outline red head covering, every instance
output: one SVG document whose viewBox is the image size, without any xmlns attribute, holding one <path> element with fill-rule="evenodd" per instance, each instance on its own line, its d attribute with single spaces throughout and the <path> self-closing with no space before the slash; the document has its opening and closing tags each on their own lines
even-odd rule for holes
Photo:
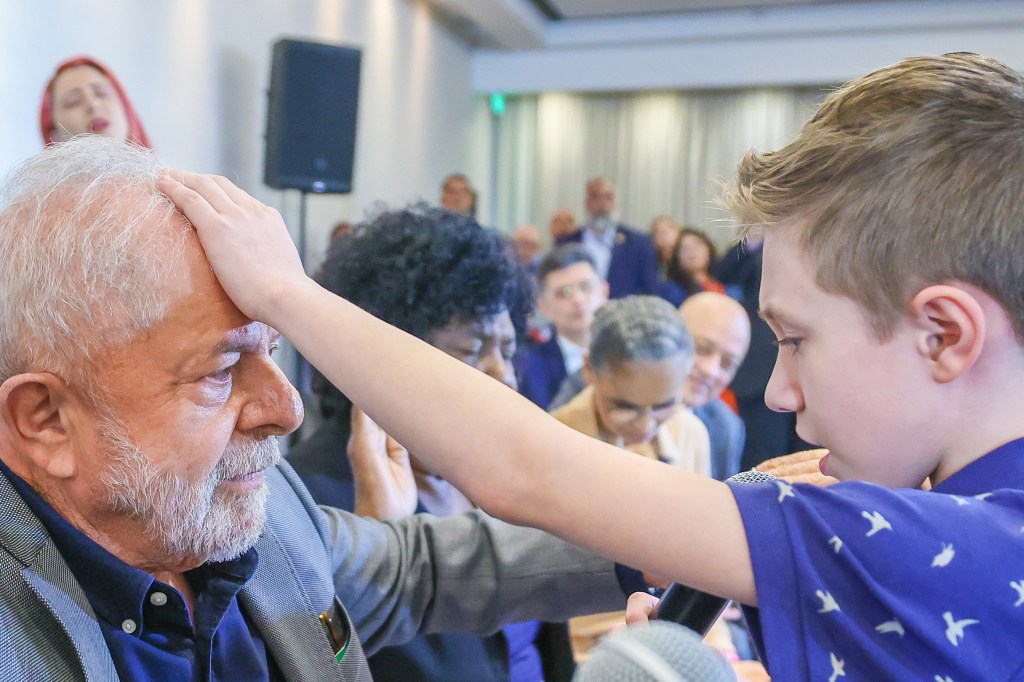
<svg viewBox="0 0 1024 682">
<path fill-rule="evenodd" d="M 109 80 L 118 95 L 123 106 L 128 124 L 128 140 L 135 143 L 148 148 L 150 144 L 141 122 L 118 79 L 108 68 L 91 57 L 83 56 L 77 56 L 60 63 L 46 86 L 43 96 L 40 109 L 40 123 L 42 136 L 45 144 L 50 145 L 58 140 L 52 134 L 54 128 L 52 91 L 55 80 L 65 70 L 80 66 L 89 66 L 96 69 Z"/>
</svg>

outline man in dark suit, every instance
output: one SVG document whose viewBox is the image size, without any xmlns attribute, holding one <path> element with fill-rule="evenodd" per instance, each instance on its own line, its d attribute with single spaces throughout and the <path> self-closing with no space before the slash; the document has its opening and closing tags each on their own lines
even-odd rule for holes
<svg viewBox="0 0 1024 682">
<path fill-rule="evenodd" d="M 684 401 L 708 429 L 711 448 L 712 477 L 723 481 L 739 471 L 745 438 L 744 423 L 719 396 L 735 375 L 749 348 L 751 331 L 746 311 L 737 301 L 723 294 L 712 292 L 702 292 L 687 298 L 678 311 L 694 339 L 694 360 L 684 390 Z"/>
<path fill-rule="evenodd" d="M 580 370 L 590 341 L 590 328 L 595 312 L 608 298 L 608 284 L 596 274 L 593 258 L 587 250 L 577 244 L 565 244 L 554 249 L 542 260 L 538 269 L 538 282 L 540 291 L 537 303 L 540 313 L 552 323 L 554 330 L 549 340 L 529 346 L 522 363 L 520 392 L 546 411 L 567 376 Z"/>
<path fill-rule="evenodd" d="M 751 327 L 751 339 L 749 352 L 737 370 L 730 386 L 736 396 L 740 415 L 745 425 L 747 435 L 740 469 L 749 469 L 771 458 L 812 447 L 796 435 L 796 415 L 792 412 L 776 412 L 765 404 L 765 391 L 776 361 L 775 335 L 758 313 L 763 255 L 761 238 L 748 238 L 734 245 L 716 264 L 713 275 L 724 284 L 737 286 L 741 292 L 740 301 L 747 314 Z"/>
<path fill-rule="evenodd" d="M 560 239 L 559 243 L 575 242 L 583 244 L 593 255 L 598 273 L 609 282 L 609 298 L 618 298 L 631 295 L 642 294 L 656 295 L 658 287 L 656 250 L 649 237 L 631 228 L 615 222 L 613 218 L 616 196 L 615 186 L 608 178 L 596 177 L 587 182 L 585 204 L 588 217 L 587 222 L 574 232 Z"/>
</svg>

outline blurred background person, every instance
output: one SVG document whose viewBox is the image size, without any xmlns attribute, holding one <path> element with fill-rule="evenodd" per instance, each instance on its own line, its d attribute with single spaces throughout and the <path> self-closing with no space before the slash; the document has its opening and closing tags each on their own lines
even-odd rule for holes
<svg viewBox="0 0 1024 682">
<path fill-rule="evenodd" d="M 694 341 L 694 361 L 684 387 L 684 401 L 704 424 L 709 433 L 711 452 L 711 476 L 722 481 L 739 472 L 745 439 L 745 429 L 742 421 L 731 405 L 721 398 L 747 353 L 750 342 L 750 323 L 745 310 L 737 301 L 723 294 L 712 292 L 702 292 L 689 297 L 678 311 Z"/>
<path fill-rule="evenodd" d="M 329 239 L 329 247 L 336 241 L 341 238 L 346 237 L 352 234 L 354 226 L 350 221 L 344 220 L 340 220 L 332 227 Z"/>
<path fill-rule="evenodd" d="M 450 211 L 476 218 L 476 191 L 470 182 L 467 176 L 461 173 L 454 173 L 445 177 L 442 183 L 442 189 L 440 199 L 440 205 Z"/>
<path fill-rule="evenodd" d="M 542 247 L 540 230 L 532 224 L 519 224 L 509 238 L 518 263 L 532 275 L 536 275 Z"/>
<path fill-rule="evenodd" d="M 105 66 L 91 57 L 78 56 L 60 63 L 45 87 L 40 107 L 40 129 L 44 144 L 51 144 L 81 134 L 96 134 L 129 141 L 145 147 L 151 147 L 147 135 L 124 89 L 114 74 Z"/>
<path fill-rule="evenodd" d="M 716 251 L 714 243 L 703 231 L 690 227 L 683 227 L 679 231 L 666 267 L 665 276 L 660 283 L 659 295 L 678 307 L 690 296 L 703 291 L 725 293 L 725 287 L 711 276 L 710 270 L 715 261 Z"/>
<path fill-rule="evenodd" d="M 706 476 L 711 473 L 708 431 L 683 403 L 685 385 L 693 358 L 693 341 L 676 309 L 661 298 L 650 296 L 632 296 L 607 302 L 594 316 L 583 374 L 587 385 L 575 398 L 551 413 L 556 419 L 582 433 L 650 458 Z M 624 611 L 570 619 L 569 627 L 576 659 L 581 661 L 600 637 L 624 622 Z"/>
<path fill-rule="evenodd" d="M 532 295 L 530 279 L 510 257 L 503 239 L 493 231 L 485 230 L 468 217 L 436 208 L 420 206 L 384 213 L 355 229 L 352 236 L 333 244 L 318 279 L 328 289 L 514 389 L 517 385 L 512 360 Z M 510 625 L 489 638 L 467 633 L 419 636 L 403 646 L 386 648 L 368 660 L 376 680 L 474 681 L 509 680 L 516 682 L 569 679 L 572 663 L 564 624 L 529 622 Z M 318 502 L 381 518 L 392 518 L 366 503 L 365 488 L 374 484 L 373 477 L 354 469 L 346 451 L 352 432 L 352 403 L 320 376 L 314 383 L 326 419 L 308 439 L 292 448 L 288 459 Z M 447 515 L 474 509 L 473 502 L 444 480 L 423 469 L 411 452 L 409 458 L 416 489 L 416 511 Z"/>
<path fill-rule="evenodd" d="M 656 248 L 658 264 L 659 279 L 663 280 L 668 264 L 672 260 L 681 228 L 670 216 L 662 215 L 654 218 L 649 226 L 649 235 Z"/>
<path fill-rule="evenodd" d="M 585 204 L 587 215 L 586 223 L 576 230 L 560 239 L 559 243 L 580 243 L 592 253 L 598 274 L 609 283 L 609 297 L 613 299 L 631 295 L 644 294 L 654 295 L 658 292 L 657 259 L 654 245 L 648 236 L 615 221 L 616 191 L 615 185 L 608 178 L 596 177 L 587 182 Z"/>
<path fill-rule="evenodd" d="M 567 208 L 561 207 L 554 212 L 549 221 L 549 233 L 553 244 L 557 244 L 577 230 L 575 217 L 572 211 Z"/>
<path fill-rule="evenodd" d="M 674 253 L 674 261 L 681 270 L 689 273 L 703 291 L 726 293 L 723 284 L 712 277 L 711 272 L 717 258 L 717 250 L 713 241 L 704 231 L 691 227 L 683 227 L 680 231 Z"/>
<path fill-rule="evenodd" d="M 730 385 L 736 399 L 739 415 L 743 421 L 746 433 L 741 469 L 749 469 L 764 461 L 789 453 L 805 450 L 813 447 L 796 435 L 796 417 L 794 412 L 777 412 L 766 406 L 765 391 L 777 358 L 776 337 L 768 325 L 758 314 L 762 266 L 762 239 L 749 237 L 734 245 L 717 263 L 714 270 L 715 276 L 722 282 L 735 288 L 751 326 L 751 339 L 748 354 L 739 367 Z"/>
<path fill-rule="evenodd" d="M 530 343 L 525 353 L 520 372 L 522 378 L 521 393 L 546 411 L 567 377 L 581 370 L 590 340 L 590 328 L 597 310 L 607 301 L 609 285 L 596 274 L 592 255 L 579 244 L 567 244 L 555 248 L 544 257 L 539 266 L 537 276 L 539 289 L 537 306 L 542 316 L 552 324 L 553 331 L 547 341 Z"/>
</svg>

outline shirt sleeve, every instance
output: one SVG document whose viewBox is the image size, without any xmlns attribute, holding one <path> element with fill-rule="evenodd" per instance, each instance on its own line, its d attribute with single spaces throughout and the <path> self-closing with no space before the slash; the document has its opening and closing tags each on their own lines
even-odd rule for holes
<svg viewBox="0 0 1024 682">
<path fill-rule="evenodd" d="M 1008 490 L 967 497 L 915 490 L 892 490 L 862 482 L 841 483 L 827 489 L 778 481 L 754 485 L 731 485 L 744 522 L 754 572 L 765 658 L 773 678 L 789 680 L 832 679 L 918 679 L 942 682 L 975 679 L 1010 680 L 1022 671 L 1024 657 L 1024 492 Z"/>
</svg>

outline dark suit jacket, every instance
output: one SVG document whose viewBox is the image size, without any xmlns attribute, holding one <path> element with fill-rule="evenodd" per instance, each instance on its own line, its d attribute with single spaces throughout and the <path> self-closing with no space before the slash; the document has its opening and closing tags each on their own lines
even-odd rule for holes
<svg viewBox="0 0 1024 682">
<path fill-rule="evenodd" d="M 751 339 L 749 351 L 730 385 L 738 399 L 747 399 L 762 397 L 773 369 L 777 352 L 772 342 L 775 338 L 769 327 L 758 315 L 762 262 L 762 252 L 760 248 L 750 251 L 741 241 L 729 250 L 715 265 L 713 272 L 714 277 L 726 285 L 737 285 L 741 291 L 741 303 L 748 314 L 751 324 Z"/>
<path fill-rule="evenodd" d="M 500 631 L 487 637 L 467 632 L 452 632 L 418 635 L 405 644 L 384 648 L 367 659 L 374 679 L 416 682 L 504 682 L 509 680 L 508 642 Z M 350 410 L 346 408 L 327 418 L 311 436 L 291 449 L 288 460 L 318 503 L 351 511 L 354 507 L 354 488 L 353 475 L 346 451 L 350 430 Z M 564 624 L 544 623 L 535 642 L 544 663 L 545 679 L 549 682 L 568 681 L 574 670 L 567 630 Z"/>
<path fill-rule="evenodd" d="M 693 409 L 693 413 L 702 421 L 708 430 L 711 448 L 711 457 L 712 475 L 715 479 L 723 481 L 740 471 L 745 439 L 745 428 L 742 420 L 718 397 L 703 406 Z"/>
<path fill-rule="evenodd" d="M 547 410 L 551 401 L 558 391 L 567 374 L 563 356 L 557 340 L 557 333 L 553 333 L 551 338 L 545 342 L 532 344 L 528 347 L 523 360 L 520 385 L 520 393 L 545 410 Z"/>
<path fill-rule="evenodd" d="M 657 257 L 655 247 L 649 237 L 620 223 L 616 228 L 616 232 L 607 279 L 609 286 L 609 297 L 614 299 L 632 295 L 658 295 Z M 582 243 L 583 227 L 559 239 L 558 243 Z"/>
</svg>

